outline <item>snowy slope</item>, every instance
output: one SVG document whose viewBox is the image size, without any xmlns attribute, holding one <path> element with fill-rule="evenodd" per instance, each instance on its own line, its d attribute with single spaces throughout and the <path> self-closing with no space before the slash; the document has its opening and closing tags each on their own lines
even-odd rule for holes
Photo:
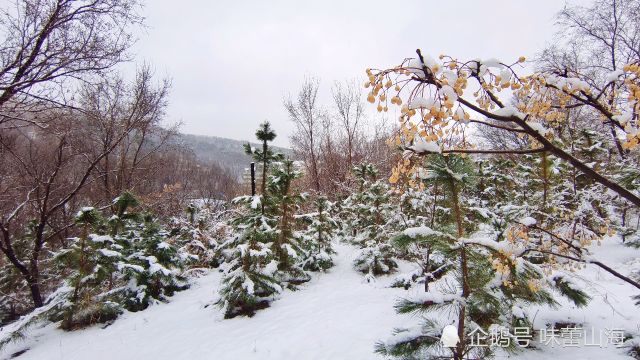
<svg viewBox="0 0 640 360">
<path fill-rule="evenodd" d="M 214 299 L 220 274 L 213 273 L 199 279 L 191 289 L 176 295 L 169 304 L 158 305 L 140 313 L 128 313 L 106 328 L 95 327 L 86 330 L 66 333 L 51 326 L 33 333 L 38 337 L 35 342 L 13 346 L 0 356 L 0 360 L 26 346 L 33 347 L 18 359 L 66 359 L 152 359 L 156 360 L 173 359 L 235 359 L 371 359 L 374 342 L 386 336 L 393 327 L 399 324 L 394 313 L 393 306 L 398 290 L 384 287 L 385 283 L 367 284 L 362 282 L 363 277 L 351 270 L 352 248 L 338 246 L 341 255 L 331 272 L 319 275 L 299 291 L 286 293 L 268 309 L 259 312 L 252 318 L 241 317 L 223 321 L 221 312 L 213 306 L 204 307 Z"/>
<path fill-rule="evenodd" d="M 374 343 L 389 337 L 394 327 L 413 325 L 419 320 L 414 317 L 394 314 L 393 304 L 405 290 L 388 288 L 391 278 L 382 278 L 373 284 L 363 283 L 363 276 L 352 270 L 351 263 L 356 251 L 350 246 L 338 245 L 337 266 L 327 273 L 318 275 L 299 291 L 286 293 L 269 308 L 258 312 L 253 318 L 237 318 L 225 321 L 217 307 L 207 305 L 213 301 L 220 277 L 220 273 L 214 272 L 196 280 L 192 288 L 176 295 L 170 303 L 158 305 L 140 313 L 127 313 L 110 326 L 103 329 L 98 326 L 76 332 L 64 332 L 51 325 L 31 331 L 30 340 L 11 345 L 0 353 L 0 359 L 8 359 L 10 355 L 22 349 L 29 348 L 18 360 L 144 359 L 163 360 L 188 359 L 192 360 L 207 359 L 347 359 L 352 360 L 381 358 L 373 353 Z M 594 280 L 588 286 L 594 299 L 586 309 L 577 309 L 567 306 L 557 310 L 542 308 L 524 309 L 535 317 L 536 328 L 557 320 L 578 322 L 587 327 L 622 327 L 637 334 L 640 317 L 638 310 L 629 296 L 634 293 L 629 286 L 601 271 L 591 267 L 580 272 L 581 276 Z M 540 347 L 540 350 L 523 352 L 514 357 L 520 359 L 628 359 L 623 349 L 590 347 L 584 348 Z M 632 259 L 640 257 L 640 252 L 621 247 L 611 240 L 597 250 L 601 257 L 625 272 L 640 264 Z"/>
</svg>

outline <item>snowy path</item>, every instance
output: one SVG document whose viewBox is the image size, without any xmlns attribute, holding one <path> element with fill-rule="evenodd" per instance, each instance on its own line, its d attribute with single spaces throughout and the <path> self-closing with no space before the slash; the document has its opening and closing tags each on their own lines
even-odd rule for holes
<svg viewBox="0 0 640 360">
<path fill-rule="evenodd" d="M 351 246 L 338 245 L 336 265 L 329 273 L 314 275 L 313 280 L 295 292 L 287 292 L 269 308 L 258 312 L 253 318 L 237 318 L 223 321 L 221 312 L 214 306 L 204 307 L 214 299 L 220 276 L 217 272 L 198 279 L 191 289 L 177 294 L 170 303 L 158 305 L 142 312 L 125 314 L 112 325 L 104 329 L 97 327 L 68 333 L 57 329 L 52 325 L 30 332 L 30 339 L 23 343 L 12 344 L 0 354 L 0 360 L 8 359 L 12 353 L 28 347 L 28 351 L 16 359 L 23 360 L 111 360 L 116 359 L 131 360 L 195 360 L 294 359 L 298 360 L 331 359 L 347 360 L 370 359 L 383 359 L 372 352 L 376 341 L 388 338 L 394 327 L 414 325 L 418 319 L 395 314 L 393 306 L 397 298 L 404 294 L 404 290 L 385 287 L 392 278 L 380 278 L 376 284 L 363 283 L 363 277 L 350 267 L 355 251 Z M 535 319 L 536 329 L 554 321 L 571 321 L 598 329 L 622 327 L 627 331 L 640 332 L 640 313 L 629 297 L 635 293 L 631 287 L 594 267 L 580 271 L 580 275 L 592 281 L 588 288 L 593 298 L 589 306 L 580 310 L 565 303 L 561 309 L 536 308 L 524 309 Z M 629 359 L 624 349 L 590 347 L 584 348 L 542 347 L 537 351 L 526 351 L 511 357 L 519 359 L 608 359 Z M 620 247 L 611 240 L 598 249 L 599 257 L 626 273 L 631 269 L 640 266 L 640 251 Z"/>
</svg>

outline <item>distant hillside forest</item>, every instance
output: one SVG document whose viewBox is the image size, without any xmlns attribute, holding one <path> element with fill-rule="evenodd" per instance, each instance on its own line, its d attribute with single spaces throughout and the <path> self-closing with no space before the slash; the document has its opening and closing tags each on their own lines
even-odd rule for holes
<svg viewBox="0 0 640 360">
<path fill-rule="evenodd" d="M 247 142 L 243 141 L 213 136 L 208 136 L 188 134 L 178 134 L 178 140 L 186 147 L 192 149 L 197 159 L 203 163 L 216 164 L 236 175 L 240 178 L 245 168 L 248 168 L 250 163 L 253 161 L 250 156 L 246 154 L 243 147 Z M 294 155 L 291 149 L 275 147 L 276 151 L 280 152 L 290 157 Z"/>
</svg>

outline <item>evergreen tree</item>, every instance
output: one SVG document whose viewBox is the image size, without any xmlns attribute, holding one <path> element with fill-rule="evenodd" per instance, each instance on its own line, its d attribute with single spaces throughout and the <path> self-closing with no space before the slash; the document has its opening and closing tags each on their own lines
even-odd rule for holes
<svg viewBox="0 0 640 360">
<path fill-rule="evenodd" d="M 262 165 L 262 172 L 260 193 L 265 196 L 267 189 L 267 179 L 269 172 L 269 165 L 273 162 L 282 160 L 283 156 L 281 153 L 275 152 L 269 147 L 269 142 L 272 142 L 276 138 L 276 134 L 267 120 L 259 125 L 259 127 L 255 134 L 257 139 L 262 145 L 261 149 L 254 148 L 248 143 L 244 145 L 245 153 L 252 156 L 255 161 Z"/>
<path fill-rule="evenodd" d="M 144 309 L 154 302 L 165 301 L 176 291 L 182 290 L 188 287 L 186 280 L 180 273 L 184 264 L 184 258 L 168 241 L 168 233 L 152 220 L 152 216 L 129 211 L 139 204 L 137 199 L 128 192 L 114 200 L 112 209 L 114 213 L 107 222 L 94 208 L 84 208 L 77 214 L 76 221 L 80 230 L 80 236 L 71 239 L 68 247 L 55 254 L 54 260 L 66 276 L 64 285 L 57 290 L 47 302 L 47 306 L 29 321 L 25 320 L 24 325 L 35 319 L 48 318 L 53 321 L 60 321 L 63 329 L 70 330 L 93 324 L 115 319 L 123 310 L 136 311 Z"/>
<path fill-rule="evenodd" d="M 170 243 L 170 233 L 161 227 L 150 214 L 143 214 L 131 211 L 140 203 L 131 193 L 125 193 L 114 200 L 115 215 L 110 218 L 111 231 L 114 240 L 126 255 L 125 262 L 119 264 L 122 274 L 122 280 L 126 282 L 127 286 L 123 293 L 125 306 L 130 312 L 144 309 L 153 303 L 165 301 L 177 291 L 186 289 L 188 285 L 182 273 L 188 257 L 180 252 Z"/>
<path fill-rule="evenodd" d="M 294 180 L 301 177 L 301 173 L 295 167 L 294 163 L 287 159 L 274 168 L 273 173 L 269 180 L 268 191 L 272 208 L 268 211 L 273 214 L 277 220 L 276 233 L 272 246 L 272 250 L 278 262 L 279 275 L 282 281 L 292 285 L 308 281 L 309 277 L 299 265 L 300 260 L 306 257 L 302 235 L 295 230 L 297 221 L 296 214 L 307 195 L 297 193 L 293 187 Z"/>
<path fill-rule="evenodd" d="M 223 310 L 227 319 L 240 315 L 252 316 L 256 310 L 266 307 L 283 289 L 277 277 L 278 263 L 272 251 L 272 245 L 278 235 L 276 234 L 277 219 L 262 214 L 262 205 L 259 196 L 241 196 L 232 201 L 237 204 L 243 204 L 246 208 L 244 214 L 236 218 L 232 222 L 234 236 L 221 245 L 222 251 L 227 253 L 227 261 L 219 292 L 220 298 L 217 303 Z M 268 200 L 268 196 L 261 199 Z"/>
<path fill-rule="evenodd" d="M 270 164 L 283 158 L 282 154 L 275 154 L 268 146 L 268 142 L 273 140 L 275 136 L 268 123 L 263 123 L 256 134 L 263 144 L 262 150 L 256 150 L 246 146 L 247 152 L 263 163 L 263 179 L 262 195 L 253 197 L 247 196 L 236 198 L 234 202 L 246 205 L 243 214 L 232 221 L 233 230 L 237 235 L 222 244 L 220 248 L 227 261 L 218 303 L 223 309 L 227 318 L 239 315 L 253 315 L 255 311 L 268 305 L 282 289 L 283 285 L 293 289 L 295 285 L 310 280 L 300 265 L 307 255 L 301 234 L 297 231 L 298 221 L 296 214 L 306 195 L 295 192 L 293 182 L 302 175 L 291 160 L 285 160 L 272 167 L 272 174 L 267 177 L 266 169 Z"/>
<path fill-rule="evenodd" d="M 391 191 L 388 185 L 381 180 L 375 180 L 378 170 L 371 164 L 362 164 L 355 167 L 353 171 L 358 183 L 358 191 L 344 201 L 343 212 L 346 218 L 345 237 L 348 241 L 360 247 L 360 252 L 354 261 L 354 267 L 360 272 L 366 274 L 367 281 L 372 281 L 376 276 L 393 272 L 398 267 L 395 258 L 396 254 L 389 241 L 394 231 L 393 226 L 394 208 L 390 201 Z"/>
<path fill-rule="evenodd" d="M 136 224 L 136 230 L 128 230 L 116 237 L 116 241 L 124 247 L 128 254 L 127 259 L 130 265 L 125 273 L 124 279 L 128 281 L 129 286 L 127 290 L 128 294 L 125 305 L 131 311 L 141 310 L 153 303 L 165 301 L 176 292 L 186 289 L 188 285 L 186 279 L 182 274 L 187 258 L 176 249 L 169 241 L 169 233 L 160 226 L 151 215 L 145 215 L 142 223 Z"/>
<path fill-rule="evenodd" d="M 416 228 L 430 226 L 444 213 L 438 201 L 437 188 L 433 188 L 428 192 L 422 187 L 405 187 L 400 195 L 400 201 L 396 212 L 398 216 L 394 228 L 400 232 L 407 228 Z M 405 242 L 395 234 L 392 238 L 392 243 L 398 254 L 399 258 L 416 264 L 417 268 L 413 271 L 397 275 L 391 286 L 408 289 L 417 284 L 423 284 L 427 289 L 430 279 L 441 274 L 437 270 L 442 264 L 443 259 L 437 255 L 433 253 L 428 243 L 413 241 Z"/>
<path fill-rule="evenodd" d="M 102 219 L 98 211 L 93 208 L 84 208 L 76 215 L 76 223 L 81 227 L 81 233 L 79 237 L 71 239 L 70 247 L 57 254 L 55 260 L 62 266 L 71 270 L 66 279 L 66 285 L 69 289 L 69 300 L 62 310 L 62 329 L 69 330 L 99 322 L 103 322 L 114 319 L 122 312 L 122 306 L 105 293 L 113 282 L 113 274 L 117 272 L 117 264 L 124 258 L 120 248 L 109 235 L 97 235 L 93 230 L 100 230 Z"/>
<path fill-rule="evenodd" d="M 640 214 L 637 209 L 629 205 L 622 199 L 616 198 L 616 206 L 619 210 L 620 216 L 620 220 L 617 225 L 619 234 L 621 235 L 623 242 L 629 246 L 640 248 Z M 640 187 L 640 171 L 632 165 L 630 161 L 626 161 L 621 164 L 616 176 L 619 182 L 623 184 L 626 188 L 637 191 Z M 635 223 L 633 220 L 635 214 Z"/>
<path fill-rule="evenodd" d="M 523 310 L 526 304 L 541 303 L 553 306 L 557 305 L 551 290 L 569 298 L 579 307 L 586 304 L 589 297 L 567 278 L 557 273 L 547 273 L 534 262 L 520 238 L 526 237 L 526 226 L 520 224 L 514 225 L 513 214 L 508 206 L 498 207 L 503 212 L 475 211 L 468 204 L 479 203 L 473 197 L 476 180 L 472 164 L 468 159 L 458 156 L 430 155 L 426 160 L 425 171 L 419 172 L 428 190 L 436 185 L 445 190 L 445 203 L 449 208 L 448 217 L 439 219 L 434 228 L 423 226 L 405 229 L 393 242 L 404 247 L 416 243 L 430 251 L 426 263 L 424 289 L 414 289 L 396 305 L 397 312 L 422 314 L 434 311 L 440 311 L 450 314 L 460 340 L 454 348 L 444 348 L 440 342 L 444 325 L 426 317 L 421 325 L 413 328 L 397 329 L 390 341 L 377 343 L 377 352 L 385 355 L 404 358 L 421 358 L 433 359 L 447 357 L 458 359 L 482 359 L 491 355 L 491 347 L 471 347 L 469 334 L 478 328 L 488 334 L 497 326 L 512 330 L 515 326 L 530 328 L 531 324 Z M 437 267 L 431 267 L 430 259 L 436 259 Z"/>
<path fill-rule="evenodd" d="M 333 204 L 324 196 L 317 196 L 314 202 L 316 212 L 304 215 L 303 218 L 307 221 L 308 225 L 303 233 L 303 237 L 308 254 L 302 265 L 304 270 L 313 271 L 323 271 L 328 269 L 334 265 L 332 256 L 336 253 L 332 245 L 332 241 L 337 234 L 338 227 L 338 223 L 331 215 Z"/>
<path fill-rule="evenodd" d="M 222 256 L 219 252 L 219 247 L 223 239 L 227 237 L 226 233 L 229 229 L 225 219 L 218 218 L 219 213 L 212 212 L 210 207 L 206 205 L 198 206 L 192 202 L 186 209 L 186 217 L 175 217 L 170 220 L 171 230 L 171 237 L 174 241 L 179 251 L 187 257 L 188 263 L 192 270 L 197 272 L 209 267 L 218 267 L 222 261 Z"/>
</svg>

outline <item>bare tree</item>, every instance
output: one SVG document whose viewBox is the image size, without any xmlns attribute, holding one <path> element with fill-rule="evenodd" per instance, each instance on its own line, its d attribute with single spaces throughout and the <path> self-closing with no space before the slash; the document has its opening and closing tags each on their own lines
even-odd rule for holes
<svg viewBox="0 0 640 360">
<path fill-rule="evenodd" d="M 68 209 L 87 187 L 94 187 L 97 181 L 108 177 L 109 173 L 97 170 L 111 154 L 122 155 L 116 173 L 121 179 L 116 181 L 122 189 L 134 172 L 130 166 L 142 163 L 136 159 L 142 151 L 128 151 L 126 147 L 136 143 L 130 140 L 140 136 L 141 131 L 147 131 L 162 112 L 166 90 L 163 84 L 158 90 L 148 85 L 150 80 L 147 76 L 139 76 L 135 85 L 128 91 L 124 91 L 119 85 L 107 83 L 85 93 L 86 100 L 80 102 L 88 106 L 81 111 L 65 108 L 48 113 L 47 126 L 43 128 L 35 126 L 3 131 L 0 137 L 0 146 L 8 175 L 0 179 L 3 195 L 0 204 L 0 231 L 2 238 L 0 249 L 7 259 L 22 275 L 29 286 L 33 305 L 38 307 L 43 305 L 40 270 L 43 249 L 64 231 L 73 225 Z M 149 154 L 156 146 L 147 141 L 145 154 Z M 25 244 L 25 239 L 29 249 L 17 249 L 16 244 Z M 95 197 L 90 193 L 84 196 L 85 201 Z M 105 97 L 104 94 L 119 94 L 115 97 Z M 100 129 L 111 129 L 107 132 L 96 131 Z M 144 148 L 141 143 L 134 148 Z M 113 86 L 111 90 L 104 89 Z"/>
<path fill-rule="evenodd" d="M 132 124 L 136 124 L 132 131 L 127 134 L 113 152 L 107 154 L 99 164 L 97 170 L 101 177 L 103 201 L 107 203 L 124 191 L 142 190 L 144 183 L 154 179 L 153 174 L 162 166 L 152 154 L 167 148 L 169 140 L 177 134 L 177 125 L 164 130 L 161 126 L 170 85 L 167 79 L 157 85 L 153 83 L 153 73 L 147 65 L 138 70 L 135 82 L 128 84 L 121 78 L 117 76 L 107 80 L 97 87 L 91 86 L 85 87 L 82 105 L 85 110 L 87 124 L 92 130 L 91 136 L 97 145 L 93 152 L 105 151 L 116 136 L 125 128 Z"/>
<path fill-rule="evenodd" d="M 640 0 L 598 0 L 589 7 L 579 6 L 565 7 L 558 15 L 558 24 L 560 28 L 556 43 L 543 51 L 539 58 L 542 71 L 555 72 L 559 75 L 579 78 L 585 81 L 601 95 L 611 109 L 618 107 L 616 93 L 621 92 L 622 84 L 606 80 L 608 75 L 626 65 L 640 60 L 640 25 L 637 21 L 640 17 Z M 622 145 L 614 122 L 608 122 L 602 127 L 610 132 L 612 142 L 620 157 L 624 158 L 626 153 Z"/>
<path fill-rule="evenodd" d="M 295 101 L 290 98 L 284 101 L 284 105 L 289 114 L 290 118 L 295 124 L 295 131 L 291 138 L 293 145 L 295 151 L 304 157 L 306 167 L 311 177 L 313 187 L 317 192 L 321 191 L 318 153 L 320 144 L 319 138 L 323 120 L 327 115 L 325 111 L 318 102 L 319 79 L 315 78 L 306 78 L 302 87 Z"/>
<path fill-rule="evenodd" d="M 127 59 L 127 51 L 132 43 L 132 38 L 128 31 L 129 25 L 140 23 L 141 19 L 137 14 L 138 0 L 16 0 L 14 9 L 3 11 L 0 15 L 0 30 L 3 37 L 0 49 L 0 124 L 7 121 L 30 121 L 24 114 L 7 113 L 5 107 L 10 101 L 23 107 L 30 102 L 34 102 L 39 107 L 68 101 L 65 97 L 73 81 L 87 81 L 95 78 L 122 61 Z"/>
<path fill-rule="evenodd" d="M 362 90 L 356 80 L 350 80 L 343 83 L 336 82 L 332 89 L 332 94 L 337 115 L 346 137 L 347 162 L 349 171 L 353 167 L 354 163 L 355 148 L 360 130 L 360 124 L 364 116 L 364 103 L 362 100 Z"/>
</svg>

